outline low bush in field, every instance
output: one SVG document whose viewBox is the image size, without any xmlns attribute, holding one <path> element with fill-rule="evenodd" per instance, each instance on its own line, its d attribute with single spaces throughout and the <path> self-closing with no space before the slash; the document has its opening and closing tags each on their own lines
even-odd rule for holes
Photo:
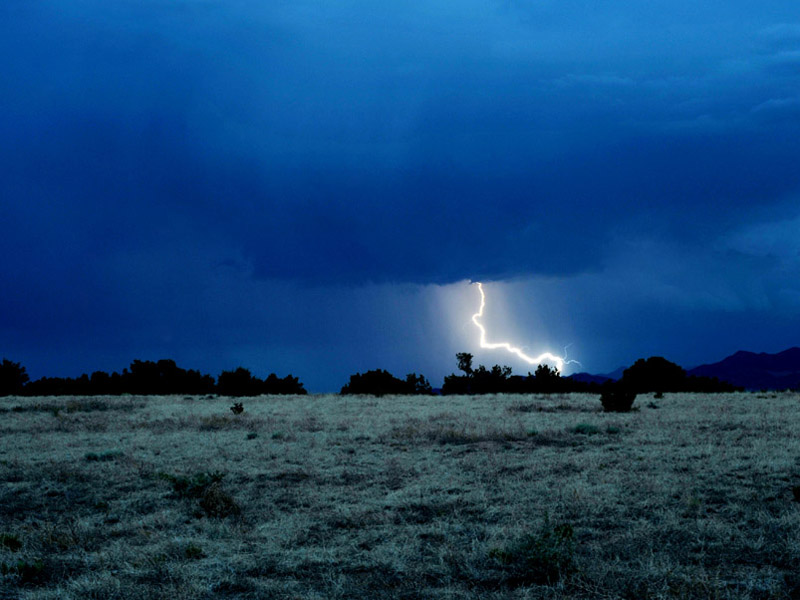
<svg viewBox="0 0 800 600">
<path fill-rule="evenodd" d="M 512 586 L 519 586 L 535 584 L 543 584 L 552 585 L 575 570 L 574 559 L 575 545 L 573 528 L 569 523 L 552 526 L 546 521 L 539 532 L 525 536 L 503 549 L 495 548 L 490 551 L 490 557 L 497 561 L 503 570 L 505 583 Z"/>
<path fill-rule="evenodd" d="M 5 534 L 0 534 L 0 546 L 4 547 L 14 552 L 18 551 L 22 547 L 22 543 L 16 535 L 12 534 L 7 534 L 3 533 Z"/>
<path fill-rule="evenodd" d="M 21 583 L 25 584 L 34 582 L 41 578 L 44 568 L 44 563 L 40 560 L 29 562 L 25 560 L 20 560 L 13 564 L 0 563 L 0 575 L 6 576 L 9 575 L 16 575 Z"/>
<path fill-rule="evenodd" d="M 100 452 L 102 453 L 88 452 L 85 456 L 85 460 L 92 462 L 103 462 L 112 461 L 124 455 L 122 452 L 117 450 L 109 450 L 111 451 Z"/>
<path fill-rule="evenodd" d="M 206 557 L 206 555 L 201 546 L 193 543 L 189 543 L 184 550 L 184 554 L 187 559 L 194 560 L 200 559 Z"/>
<path fill-rule="evenodd" d="M 206 516 L 220 518 L 237 515 L 241 514 L 241 508 L 231 495 L 230 495 L 223 490 L 220 483 L 216 482 L 207 487 L 203 493 L 199 503 Z"/>
<path fill-rule="evenodd" d="M 158 477 L 170 482 L 176 495 L 181 498 L 198 498 L 202 497 L 207 488 L 213 484 L 218 483 L 224 478 L 224 473 L 216 472 L 199 472 L 190 476 L 178 475 L 172 475 L 165 473 L 159 473 Z"/>
<path fill-rule="evenodd" d="M 591 435 L 598 434 L 600 431 L 598 427 L 591 424 L 581 423 L 572 428 L 572 432 L 577 434 L 584 435 Z"/>
<path fill-rule="evenodd" d="M 224 474 L 219 472 L 199 472 L 189 476 L 177 476 L 159 472 L 158 477 L 171 482 L 174 493 L 181 499 L 197 499 L 202 512 L 197 512 L 196 516 L 200 517 L 204 514 L 209 517 L 222 518 L 241 514 L 241 508 L 231 495 L 223 490 L 221 484 Z"/>
<path fill-rule="evenodd" d="M 610 388 L 603 391 L 600 398 L 604 412 L 627 412 L 631 411 L 637 394 L 628 390 L 617 388 Z"/>
</svg>

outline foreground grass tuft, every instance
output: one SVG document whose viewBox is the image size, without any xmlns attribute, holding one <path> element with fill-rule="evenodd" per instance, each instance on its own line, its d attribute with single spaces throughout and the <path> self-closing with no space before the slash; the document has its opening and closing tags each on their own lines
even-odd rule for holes
<svg viewBox="0 0 800 600">
<path fill-rule="evenodd" d="M 216 518 L 224 518 L 241 514 L 241 508 L 231 495 L 225 492 L 222 488 L 220 482 L 214 482 L 205 489 L 199 503 L 206 516 Z"/>
<path fill-rule="evenodd" d="M 102 462 L 106 462 L 115 460 L 123 455 L 122 451 L 114 450 L 99 453 L 91 452 L 86 453 L 85 458 L 88 461 Z"/>
<path fill-rule="evenodd" d="M 44 562 L 38 559 L 31 562 L 21 559 L 9 565 L 4 562 L 0 562 L 0 575 L 15 577 L 20 584 L 24 585 L 38 582 L 42 578 L 44 569 Z"/>
<path fill-rule="evenodd" d="M 580 423 L 572 428 L 572 432 L 581 435 L 594 435 L 600 433 L 600 429 L 595 425 L 584 423 Z"/>
<path fill-rule="evenodd" d="M 0 546 L 4 547 L 13 552 L 16 552 L 22 548 L 22 543 L 17 535 L 3 533 L 5 534 L 0 534 Z"/>
<path fill-rule="evenodd" d="M 171 483 L 174 493 L 180 498 L 200 498 L 212 484 L 219 483 L 224 478 L 224 474 L 218 471 L 213 472 L 198 472 L 192 475 L 172 475 L 167 473 L 161 472 L 157 474 L 158 477 Z"/>
<path fill-rule="evenodd" d="M 574 558 L 575 544 L 573 527 L 569 524 L 562 524 L 551 527 L 547 518 L 540 531 L 522 537 L 504 549 L 492 548 L 488 554 L 502 566 L 504 574 L 503 583 L 510 586 L 517 587 L 524 585 L 552 585 L 575 571 Z"/>
<path fill-rule="evenodd" d="M 196 560 L 207 557 L 203 550 L 201 546 L 193 543 L 189 543 L 186 547 L 184 551 L 184 555 L 187 559 L 192 560 Z"/>
</svg>

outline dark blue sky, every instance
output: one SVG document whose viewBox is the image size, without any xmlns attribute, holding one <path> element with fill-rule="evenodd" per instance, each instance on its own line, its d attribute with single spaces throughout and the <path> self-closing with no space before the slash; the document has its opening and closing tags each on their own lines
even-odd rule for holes
<svg viewBox="0 0 800 600">
<path fill-rule="evenodd" d="M 477 308 L 477 290 L 468 280 L 486 281 L 489 335 L 538 351 L 569 349 L 587 371 L 602 372 L 655 353 L 687 366 L 719 359 L 735 350 L 776 351 L 800 343 L 800 13 L 796 1 L 568 1 L 365 2 L 214 0 L 74 0 L 70 2 L 6 0 L 0 4 L 0 253 L 0 354 L 26 365 L 31 375 L 75 375 L 95 369 L 119 370 L 135 359 L 175 358 L 179 364 L 212 372 L 243 365 L 260 375 L 294 373 L 313 391 L 337 390 L 353 372 L 382 367 L 397 373 L 423 372 L 436 384 L 455 367 L 454 352 L 471 350 L 481 362 L 529 369 L 505 354 L 480 350 L 469 317 Z"/>
</svg>

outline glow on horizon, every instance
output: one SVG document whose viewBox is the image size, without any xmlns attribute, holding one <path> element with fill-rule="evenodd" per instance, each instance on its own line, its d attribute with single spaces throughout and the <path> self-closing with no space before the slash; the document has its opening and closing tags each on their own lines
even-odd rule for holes
<svg viewBox="0 0 800 600">
<path fill-rule="evenodd" d="M 486 341 L 486 328 L 478 321 L 483 315 L 486 302 L 485 294 L 481 282 L 474 282 L 478 287 L 481 299 L 479 311 L 472 315 L 472 321 L 480 332 L 480 347 L 486 349 L 503 349 L 517 356 L 524 361 L 532 365 L 539 365 L 545 363 L 551 363 L 555 365 L 559 372 L 562 372 L 565 364 L 581 364 L 574 360 L 568 360 L 566 356 L 562 357 L 549 352 L 545 352 L 537 356 L 530 356 L 524 353 L 521 348 L 513 346 L 507 342 L 500 342 L 494 343 Z"/>
</svg>

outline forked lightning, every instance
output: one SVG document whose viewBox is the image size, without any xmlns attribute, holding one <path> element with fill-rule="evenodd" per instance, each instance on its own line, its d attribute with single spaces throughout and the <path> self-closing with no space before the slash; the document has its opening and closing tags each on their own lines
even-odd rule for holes
<svg viewBox="0 0 800 600">
<path fill-rule="evenodd" d="M 545 363 L 549 363 L 554 365 L 561 373 L 565 364 L 578 362 L 573 360 L 567 360 L 566 356 L 562 357 L 546 352 L 534 357 L 528 355 L 523 352 L 521 348 L 516 347 L 507 342 L 502 342 L 494 343 L 486 341 L 486 332 L 485 327 L 478 321 L 483 315 L 486 302 L 485 294 L 481 282 L 474 282 L 478 287 L 481 298 L 480 307 L 479 311 L 472 316 L 472 320 L 475 325 L 480 331 L 480 347 L 486 349 L 503 349 L 517 356 L 526 362 L 532 365 L 537 365 Z"/>
</svg>

